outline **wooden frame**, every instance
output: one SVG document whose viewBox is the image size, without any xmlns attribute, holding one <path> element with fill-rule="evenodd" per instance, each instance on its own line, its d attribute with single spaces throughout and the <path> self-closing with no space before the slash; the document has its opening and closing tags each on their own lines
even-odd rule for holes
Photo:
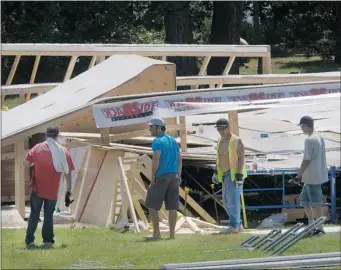
<svg viewBox="0 0 341 270">
<path fill-rule="evenodd" d="M 69 44 L 8 44 L 2 44 L 2 56 L 15 56 L 15 60 L 12 66 L 6 85 L 10 85 L 13 79 L 21 56 L 35 56 L 36 58 L 31 77 L 30 84 L 34 82 L 41 56 L 66 56 L 71 57 L 68 67 L 64 76 L 64 82 L 70 79 L 76 64 L 78 57 L 85 56 L 92 56 L 89 66 L 89 69 L 105 60 L 108 56 L 120 54 L 134 54 L 147 57 L 160 57 L 165 62 L 168 56 L 184 56 L 205 57 L 199 75 L 204 75 L 211 57 L 230 57 L 223 75 L 228 73 L 236 57 L 263 57 L 263 73 L 271 73 L 271 54 L 269 45 L 210 45 L 162 44 Z M 31 97 L 27 94 L 26 101 Z M 26 102 L 22 98 L 20 102 Z M 4 101 L 5 95 L 2 96 Z"/>
</svg>

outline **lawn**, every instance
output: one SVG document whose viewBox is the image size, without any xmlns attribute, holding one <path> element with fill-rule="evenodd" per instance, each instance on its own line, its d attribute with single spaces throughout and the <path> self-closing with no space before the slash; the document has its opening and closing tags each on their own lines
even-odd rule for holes
<svg viewBox="0 0 341 270">
<path fill-rule="evenodd" d="M 254 251 L 236 250 L 241 242 L 250 237 L 248 234 L 232 235 L 178 235 L 175 240 L 163 240 L 155 242 L 145 242 L 142 235 L 138 235 L 131 233 L 124 234 L 101 228 L 87 228 L 83 230 L 67 228 L 56 228 L 55 233 L 58 244 L 53 250 L 26 250 L 23 244 L 24 229 L 2 229 L 2 269 L 18 269 L 22 268 L 39 269 L 101 268 L 120 269 L 139 269 L 143 268 L 160 269 L 161 264 L 173 263 L 207 261 L 260 257 L 267 256 L 258 250 Z M 340 251 L 340 235 L 336 233 L 331 233 L 324 236 L 304 239 L 288 250 L 284 255 L 293 255 Z M 41 239 L 39 229 L 36 234 L 36 243 L 40 245 Z"/>
</svg>

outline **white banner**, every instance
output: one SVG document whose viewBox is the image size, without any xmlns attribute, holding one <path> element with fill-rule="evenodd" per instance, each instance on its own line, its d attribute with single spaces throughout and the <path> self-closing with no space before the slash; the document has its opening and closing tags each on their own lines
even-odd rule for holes
<svg viewBox="0 0 341 270">
<path fill-rule="evenodd" d="M 325 83 L 315 84 L 297 85 L 284 85 L 270 86 L 238 90 L 212 90 L 208 92 L 201 92 L 171 95 L 147 98 L 143 98 L 120 102 L 101 104 L 97 104 L 92 106 L 93 115 L 98 128 L 102 128 L 144 123 L 148 122 L 153 116 L 157 116 L 165 118 L 215 112 L 224 112 L 236 110 L 255 109 L 289 106 L 302 106 L 316 104 L 323 102 L 340 102 L 340 83 Z"/>
</svg>

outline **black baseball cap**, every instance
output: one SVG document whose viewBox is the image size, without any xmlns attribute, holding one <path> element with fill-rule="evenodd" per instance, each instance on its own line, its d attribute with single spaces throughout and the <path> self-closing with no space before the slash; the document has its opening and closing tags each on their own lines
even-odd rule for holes
<svg viewBox="0 0 341 270">
<path fill-rule="evenodd" d="M 59 128 L 55 126 L 50 126 L 49 128 L 48 126 L 46 133 L 47 135 L 56 136 L 59 134 Z"/>
<path fill-rule="evenodd" d="M 222 118 L 218 120 L 217 119 L 215 126 L 216 127 L 229 127 L 229 123 L 227 119 L 223 118 Z"/>
<path fill-rule="evenodd" d="M 314 122 L 314 119 L 312 117 L 308 116 L 304 116 L 300 119 L 300 123 L 297 125 L 301 126 L 299 125 L 304 125 L 304 124 L 309 126 L 313 126 Z"/>
</svg>

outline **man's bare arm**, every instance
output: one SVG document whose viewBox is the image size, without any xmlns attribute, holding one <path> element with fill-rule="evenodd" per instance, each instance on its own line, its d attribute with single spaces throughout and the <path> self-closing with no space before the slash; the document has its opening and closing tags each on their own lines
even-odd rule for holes
<svg viewBox="0 0 341 270">
<path fill-rule="evenodd" d="M 182 161 L 181 152 L 179 152 L 178 155 L 178 175 L 181 176 L 182 170 Z"/>
<path fill-rule="evenodd" d="M 29 160 L 24 159 L 23 164 L 25 167 L 29 167 L 34 165 L 35 164 L 28 161 Z"/>
<path fill-rule="evenodd" d="M 298 179 L 302 178 L 302 176 L 304 172 L 307 168 L 310 162 L 309 160 L 303 160 L 301 164 L 299 172 L 297 176 L 297 178 L 300 178 Z"/>
<path fill-rule="evenodd" d="M 157 170 L 159 166 L 159 162 L 161 153 L 160 151 L 155 151 L 153 152 L 152 161 L 152 182 L 156 181 L 155 180 L 155 175 Z"/>
<path fill-rule="evenodd" d="M 67 174 L 65 174 L 65 177 L 67 185 L 67 192 L 70 192 L 71 194 L 71 173 Z"/>
<path fill-rule="evenodd" d="M 239 139 L 238 144 L 237 150 L 238 156 L 237 172 L 240 173 L 242 173 L 243 168 L 245 159 L 245 148 L 243 143 L 241 139 Z"/>
</svg>

